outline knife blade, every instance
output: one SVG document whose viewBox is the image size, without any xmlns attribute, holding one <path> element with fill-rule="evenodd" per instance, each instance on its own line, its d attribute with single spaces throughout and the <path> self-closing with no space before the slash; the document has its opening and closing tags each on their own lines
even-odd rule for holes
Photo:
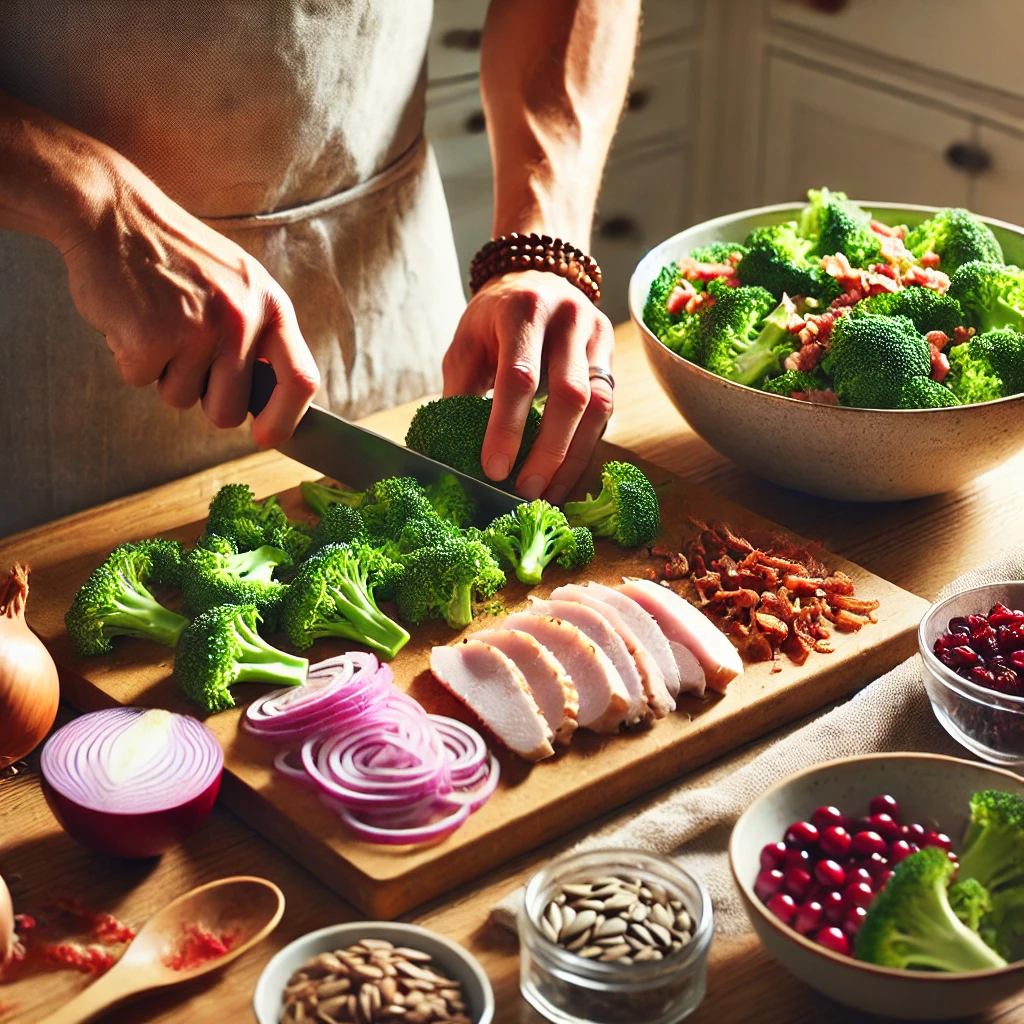
<svg viewBox="0 0 1024 1024">
<path fill-rule="evenodd" d="M 485 526 L 498 516 L 510 512 L 524 500 L 517 496 L 465 474 L 398 444 L 383 436 L 312 404 L 289 439 L 276 447 L 282 453 L 356 490 L 363 490 L 379 480 L 395 476 L 412 476 L 423 486 L 428 486 L 447 473 L 458 479 L 475 506 L 474 526 Z M 255 416 L 265 408 L 277 383 L 273 368 L 268 363 L 257 361 L 254 365 L 249 411 Z"/>
</svg>

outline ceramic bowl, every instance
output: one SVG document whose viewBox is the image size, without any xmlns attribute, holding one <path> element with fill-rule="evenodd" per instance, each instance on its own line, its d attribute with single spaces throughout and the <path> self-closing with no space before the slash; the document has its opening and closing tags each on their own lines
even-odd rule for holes
<svg viewBox="0 0 1024 1024">
<path fill-rule="evenodd" d="M 656 379 L 692 429 L 714 448 L 757 475 L 804 492 L 832 499 L 867 501 L 904 500 L 953 490 L 1004 461 L 1024 445 L 1024 395 L 974 405 L 928 410 L 871 410 L 820 405 L 770 394 L 725 380 L 671 352 L 643 323 L 642 312 L 651 283 L 665 265 L 688 254 L 693 248 L 715 241 L 741 242 L 753 227 L 796 219 L 803 205 L 783 204 L 732 214 L 691 227 L 655 247 L 641 260 L 629 284 L 629 307 Z M 916 225 L 934 213 L 936 208 L 864 201 L 861 205 L 886 222 Z M 986 218 L 1001 243 L 1007 263 L 1024 264 L 1024 229 Z"/>
<path fill-rule="evenodd" d="M 932 605 L 921 621 L 918 637 L 923 667 L 923 678 L 936 718 L 951 736 L 977 756 L 999 764 L 1024 765 L 1024 697 L 996 692 L 963 678 L 941 662 L 934 652 L 935 641 L 946 629 L 951 618 L 977 614 L 986 615 L 998 601 L 1012 609 L 1024 608 L 1024 581 L 1006 581 L 973 588 Z"/>
<path fill-rule="evenodd" d="M 1003 769 L 938 755 L 907 753 L 887 753 L 848 758 L 815 766 L 790 777 L 766 790 L 743 812 L 732 832 L 729 849 L 731 869 L 750 922 L 770 953 L 802 981 L 840 1003 L 864 1012 L 906 1019 L 938 1021 L 976 1014 L 1024 989 L 1024 960 L 999 969 L 957 974 L 897 970 L 870 965 L 830 951 L 795 932 L 776 918 L 756 896 L 753 888 L 759 869 L 759 854 L 764 845 L 778 841 L 792 822 L 806 820 L 816 807 L 832 804 L 849 813 L 865 812 L 872 796 L 887 792 L 899 801 L 904 818 L 939 827 L 953 838 L 955 851 L 968 821 L 970 795 L 983 789 L 999 789 L 1024 795 L 1024 779 Z"/>
<path fill-rule="evenodd" d="M 478 962 L 460 945 L 436 933 L 415 925 L 393 922 L 353 922 L 320 929 L 302 936 L 280 950 L 265 967 L 255 989 L 253 1004 L 257 1024 L 279 1024 L 283 991 L 291 975 L 304 963 L 320 953 L 346 948 L 364 938 L 385 939 L 394 945 L 418 949 L 431 955 L 447 975 L 461 982 L 473 1024 L 492 1024 L 495 1011 L 495 999 L 489 980 Z"/>
</svg>

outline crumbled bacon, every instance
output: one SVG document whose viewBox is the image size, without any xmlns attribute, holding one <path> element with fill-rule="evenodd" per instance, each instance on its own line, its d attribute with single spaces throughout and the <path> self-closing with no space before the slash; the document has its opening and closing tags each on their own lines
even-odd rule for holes
<svg viewBox="0 0 1024 1024">
<path fill-rule="evenodd" d="M 691 281 L 700 281 L 707 282 L 719 278 L 734 277 L 736 273 L 735 264 L 730 262 L 724 264 L 700 262 L 689 258 L 685 258 L 679 261 L 679 271 L 684 278 Z"/>
<path fill-rule="evenodd" d="M 954 328 L 954 334 L 953 345 L 959 345 L 968 342 L 976 333 L 975 328 L 971 327 L 958 326 Z"/>
<path fill-rule="evenodd" d="M 883 237 L 889 237 L 901 239 L 905 238 L 907 229 L 905 225 L 890 226 L 882 223 L 876 220 L 871 220 L 870 225 L 871 232 Z"/>
<path fill-rule="evenodd" d="M 784 362 L 784 368 L 788 370 L 795 370 L 809 373 L 817 367 L 823 355 L 822 345 L 814 342 L 804 346 L 787 356 Z"/>
<path fill-rule="evenodd" d="M 697 294 L 697 291 L 690 281 L 684 279 L 681 283 L 676 286 L 670 294 L 666 302 L 666 308 L 669 314 L 676 315 L 684 310 L 688 302 L 693 296 Z"/>
<path fill-rule="evenodd" d="M 919 259 L 920 266 L 931 269 L 936 268 L 940 262 L 940 258 L 937 253 L 929 250 L 922 255 Z"/>
<path fill-rule="evenodd" d="M 664 577 L 669 580 L 684 579 L 689 575 L 689 564 L 684 554 L 677 552 L 670 556 L 665 565 L 664 572 Z"/>
<path fill-rule="evenodd" d="M 903 275 L 902 281 L 904 286 L 911 286 L 915 285 L 933 289 L 943 295 L 948 289 L 950 281 L 948 275 L 936 269 L 922 266 L 910 266 Z"/>
<path fill-rule="evenodd" d="M 813 652 L 831 652 L 830 630 L 854 631 L 873 621 L 878 602 L 855 597 L 853 581 L 842 571 L 830 572 L 817 556 L 817 548 L 801 547 L 780 534 L 754 530 L 741 537 L 723 523 L 708 524 L 692 518 L 695 532 L 678 557 L 689 562 L 690 570 L 686 577 L 691 597 L 722 632 L 729 636 L 748 661 L 775 660 L 780 652 L 799 665 Z M 651 555 L 663 561 L 675 557 L 669 548 L 652 549 Z"/>
<path fill-rule="evenodd" d="M 834 406 L 839 404 L 838 398 L 832 389 L 828 388 L 801 392 L 793 392 L 790 397 L 814 404 L 829 405 Z"/>
<path fill-rule="evenodd" d="M 930 350 L 931 370 L 930 375 L 932 379 L 940 383 L 944 381 L 950 370 L 949 360 L 943 350 L 949 343 L 949 338 L 944 332 L 936 330 L 925 335 L 925 339 L 928 343 Z"/>
<path fill-rule="evenodd" d="M 897 275 L 889 276 L 887 268 L 885 273 L 877 272 L 873 269 L 853 268 L 845 254 L 838 253 L 834 255 L 822 257 L 821 266 L 823 270 L 838 281 L 847 294 L 857 293 L 862 297 L 899 290 L 900 284 Z"/>
</svg>

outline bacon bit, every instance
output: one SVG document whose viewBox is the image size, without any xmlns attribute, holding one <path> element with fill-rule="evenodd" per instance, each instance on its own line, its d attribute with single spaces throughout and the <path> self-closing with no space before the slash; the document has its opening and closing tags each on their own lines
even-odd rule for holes
<svg viewBox="0 0 1024 1024">
<path fill-rule="evenodd" d="M 734 263 L 719 264 L 715 263 L 704 263 L 684 257 L 678 264 L 680 274 L 687 280 L 707 282 L 719 278 L 735 277 L 736 271 Z"/>
<path fill-rule="evenodd" d="M 933 289 L 940 294 L 944 294 L 948 289 L 950 282 L 949 276 L 938 270 L 921 266 L 910 266 L 904 274 L 902 280 L 903 286 L 911 286 L 915 285 Z"/>
<path fill-rule="evenodd" d="M 757 591 L 750 589 L 736 589 L 734 590 L 721 590 L 716 593 L 712 600 L 730 603 L 739 608 L 756 608 L 759 603 L 760 597 Z"/>
<path fill-rule="evenodd" d="M 847 299 L 855 294 L 860 298 L 885 292 L 899 291 L 900 281 L 897 275 L 891 273 L 887 267 L 883 272 L 852 267 L 844 253 L 838 253 L 834 255 L 822 257 L 821 262 L 822 269 L 837 280 L 845 290 L 845 294 L 833 302 L 832 306 L 853 304 Z"/>
<path fill-rule="evenodd" d="M 664 573 L 664 577 L 669 580 L 684 579 L 689 575 L 689 563 L 685 556 L 681 552 L 677 552 L 670 557 L 665 566 Z"/>
<path fill-rule="evenodd" d="M 666 308 L 669 314 L 674 315 L 678 314 L 684 310 L 689 299 L 697 293 L 693 285 L 688 281 L 684 280 L 674 288 L 666 301 Z"/>
<path fill-rule="evenodd" d="M 918 262 L 923 267 L 929 269 L 934 269 L 940 264 L 940 258 L 938 254 L 930 250 L 929 250 L 920 257 Z"/>
<path fill-rule="evenodd" d="M 889 226 L 875 220 L 871 220 L 870 225 L 870 230 L 879 236 L 902 239 L 906 238 L 907 229 L 905 225 Z"/>
<path fill-rule="evenodd" d="M 954 328 L 954 345 L 963 344 L 967 342 L 974 336 L 976 332 L 975 328 L 971 327 L 958 326 Z"/>
<path fill-rule="evenodd" d="M 930 350 L 931 354 L 931 367 L 930 378 L 939 383 L 944 382 L 950 370 L 950 364 L 947 355 L 932 346 Z"/>
<path fill-rule="evenodd" d="M 784 368 L 790 370 L 795 370 L 810 373 L 819 365 L 824 354 L 823 346 L 816 342 L 812 342 L 791 353 L 784 361 Z"/>
<path fill-rule="evenodd" d="M 768 637 L 761 633 L 755 631 L 748 634 L 738 646 L 741 655 L 749 662 L 762 662 L 774 660 L 774 648 Z"/>
<path fill-rule="evenodd" d="M 165 965 L 175 971 L 193 970 L 226 955 L 237 943 L 238 936 L 227 932 L 219 936 L 199 925 L 190 925 L 185 930 L 178 948 L 174 953 L 165 956 L 164 961 Z"/>
<path fill-rule="evenodd" d="M 770 640 L 777 645 L 783 643 L 790 633 L 789 626 L 781 618 L 764 611 L 756 611 L 753 616 L 760 630 L 767 634 Z"/>
<path fill-rule="evenodd" d="M 707 293 L 703 292 L 696 292 L 686 302 L 685 309 L 688 314 L 693 314 L 705 307 L 710 307 L 714 302 L 714 297 Z"/>
<path fill-rule="evenodd" d="M 819 389 L 805 392 L 793 392 L 790 397 L 813 404 L 833 406 L 837 406 L 839 401 L 835 393 L 832 389 Z"/>
<path fill-rule="evenodd" d="M 789 333 L 799 335 L 805 326 L 806 322 L 805 317 L 795 312 L 790 312 L 787 317 L 786 329 Z"/>
<path fill-rule="evenodd" d="M 891 279 L 895 281 L 900 281 L 896 270 L 890 263 L 879 263 L 873 265 L 869 268 L 871 272 Z"/>
<path fill-rule="evenodd" d="M 643 571 L 643 578 L 656 582 L 658 581 L 658 575 L 653 568 L 648 568 Z"/>
<path fill-rule="evenodd" d="M 849 289 L 831 302 L 830 308 L 837 311 L 844 308 L 848 308 L 855 305 L 864 298 L 864 292 L 858 287 Z"/>
<path fill-rule="evenodd" d="M 834 607 L 865 616 L 870 622 L 876 622 L 873 614 L 878 608 L 880 604 L 877 600 L 856 599 L 851 595 L 837 594 L 832 598 L 831 603 Z"/>
</svg>

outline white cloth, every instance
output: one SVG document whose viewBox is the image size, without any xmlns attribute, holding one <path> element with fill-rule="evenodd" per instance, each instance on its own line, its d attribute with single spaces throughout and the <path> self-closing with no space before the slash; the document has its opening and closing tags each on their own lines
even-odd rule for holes
<svg viewBox="0 0 1024 1024">
<path fill-rule="evenodd" d="M 422 139 L 430 0 L 9 0 L 0 4 L 0 88 L 105 142 L 139 166 L 173 199 L 254 254 L 289 293 L 324 382 L 316 401 L 352 417 L 439 390 L 442 357 L 464 306 L 454 243 L 436 162 Z M 122 384 L 104 339 L 79 318 L 68 293 L 63 260 L 46 242 L 0 231 L 0 481 L 0 536 L 200 469 L 253 450 L 247 428 L 221 432 L 208 425 L 198 407 L 182 414 L 161 404 L 152 388 L 136 391 Z"/>
<path fill-rule="evenodd" d="M 768 786 L 808 766 L 838 758 L 877 751 L 926 751 L 968 758 L 973 756 L 949 737 L 935 718 L 923 686 L 919 656 L 914 656 L 863 689 L 846 702 L 804 724 L 778 732 L 755 746 L 723 759 L 648 798 L 641 807 L 619 816 L 574 847 L 581 850 L 609 847 L 624 847 L 668 855 L 705 882 L 712 897 L 717 932 L 735 935 L 750 929 L 729 870 L 727 848 L 732 826 L 751 801 Z M 998 580 L 1024 579 L 1024 549 L 1015 547 L 943 588 L 942 597 Z M 494 908 L 493 919 L 512 929 L 524 890 L 518 889 Z"/>
</svg>

